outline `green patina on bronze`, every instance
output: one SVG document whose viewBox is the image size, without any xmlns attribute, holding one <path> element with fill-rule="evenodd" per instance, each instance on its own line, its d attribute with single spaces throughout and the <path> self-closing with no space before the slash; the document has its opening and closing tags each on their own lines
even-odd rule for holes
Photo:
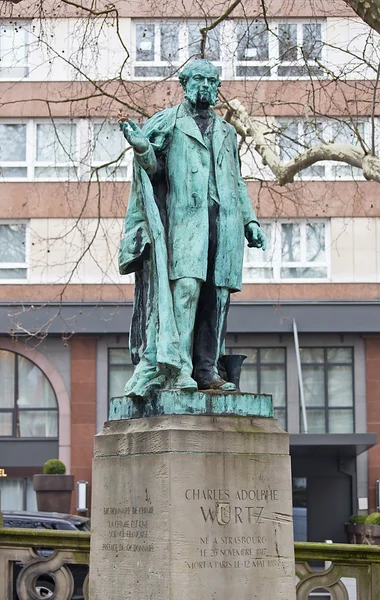
<svg viewBox="0 0 380 600">
<path fill-rule="evenodd" d="M 184 393 L 180 390 L 164 390 L 150 397 L 148 401 L 143 401 L 124 396 L 111 399 L 108 420 L 132 419 L 162 415 L 225 415 L 251 417 L 267 417 L 274 418 L 272 397 L 266 394 L 230 393 L 190 392 Z"/>
<path fill-rule="evenodd" d="M 210 108 L 217 103 L 220 82 L 218 68 L 208 61 L 198 59 L 188 63 L 179 75 L 185 98 L 181 104 L 158 113 L 148 120 L 141 130 L 133 121 L 120 121 L 121 129 L 134 150 L 134 164 L 133 179 L 119 255 L 120 274 L 136 273 L 135 300 L 130 339 L 131 357 L 137 368 L 125 388 L 125 395 L 148 398 L 157 389 L 179 389 L 185 392 L 212 389 L 234 392 L 236 387 L 222 366 L 226 319 L 230 293 L 241 290 L 244 238 L 250 247 L 265 249 L 265 237 L 260 227 L 240 171 L 236 130 Z"/>
</svg>

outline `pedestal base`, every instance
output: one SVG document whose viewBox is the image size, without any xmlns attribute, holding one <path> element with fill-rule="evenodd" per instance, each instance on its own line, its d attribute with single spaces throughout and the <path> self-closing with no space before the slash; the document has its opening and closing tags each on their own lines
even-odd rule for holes
<svg viewBox="0 0 380 600">
<path fill-rule="evenodd" d="M 211 392 L 213 391 L 184 392 L 180 390 L 160 390 L 147 400 L 137 397 L 133 398 L 128 396 L 117 397 L 111 398 L 109 413 L 109 420 L 131 419 L 173 414 L 204 415 L 230 415 L 241 416 L 274 417 L 272 398 L 269 394 L 254 394 L 237 392 L 231 393 Z"/>
<path fill-rule="evenodd" d="M 93 476 L 92 529 L 90 571 L 90 600 L 258 600 L 295 600 L 295 577 L 292 520 L 290 461 L 288 451 L 288 435 L 281 430 L 274 419 L 231 416 L 211 416 L 171 415 L 150 418 L 107 422 L 102 432 L 96 436 Z"/>
</svg>

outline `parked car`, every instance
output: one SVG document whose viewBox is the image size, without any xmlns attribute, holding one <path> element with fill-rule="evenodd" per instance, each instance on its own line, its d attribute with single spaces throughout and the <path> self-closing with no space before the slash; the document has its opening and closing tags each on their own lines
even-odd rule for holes
<svg viewBox="0 0 380 600">
<path fill-rule="evenodd" d="M 3 523 L 5 528 L 23 528 L 34 529 L 55 530 L 90 531 L 89 518 L 52 512 L 42 512 L 8 511 L 3 511 Z M 83 591 L 83 584 L 88 572 L 88 565 L 74 564 L 67 565 L 73 575 L 74 583 L 74 592 L 71 600 L 84 600 Z M 54 579 L 46 575 L 41 575 L 36 582 L 36 592 L 38 597 L 42 599 L 52 598 L 54 593 L 55 587 Z M 18 600 L 16 589 L 16 580 L 23 566 L 21 562 L 15 562 L 13 572 L 13 600 Z M 42 556 L 49 557 L 54 551 L 50 548 L 40 548 L 38 553 Z"/>
</svg>

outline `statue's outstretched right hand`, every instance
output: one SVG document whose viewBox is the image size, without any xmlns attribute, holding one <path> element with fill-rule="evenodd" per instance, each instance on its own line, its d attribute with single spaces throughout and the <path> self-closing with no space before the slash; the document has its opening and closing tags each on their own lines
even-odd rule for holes
<svg viewBox="0 0 380 600">
<path fill-rule="evenodd" d="M 137 153 L 142 154 L 148 150 L 149 146 L 149 141 L 144 134 L 140 128 L 131 120 L 126 121 L 120 120 L 119 121 L 120 128 L 123 134 L 126 139 Z"/>
</svg>

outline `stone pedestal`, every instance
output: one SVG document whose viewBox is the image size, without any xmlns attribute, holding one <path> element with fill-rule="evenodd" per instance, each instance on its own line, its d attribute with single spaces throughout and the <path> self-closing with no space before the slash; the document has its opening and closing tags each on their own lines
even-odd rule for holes
<svg viewBox="0 0 380 600">
<path fill-rule="evenodd" d="M 209 403 L 205 414 L 176 414 L 108 421 L 96 437 L 93 473 L 92 530 L 90 568 L 90 600 L 295 600 L 295 579 L 291 500 L 292 496 L 288 437 L 273 418 L 212 414 Z"/>
</svg>

